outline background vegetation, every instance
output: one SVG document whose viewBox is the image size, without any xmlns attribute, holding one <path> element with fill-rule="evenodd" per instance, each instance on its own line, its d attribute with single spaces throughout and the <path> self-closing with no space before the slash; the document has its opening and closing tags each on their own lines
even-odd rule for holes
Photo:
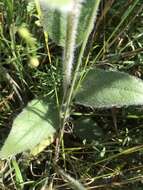
<svg viewBox="0 0 143 190">
<path fill-rule="evenodd" d="M 36 157 L 30 157 L 27 152 L 17 156 L 14 160 L 0 161 L 0 189 L 39 189 L 70 189 L 69 181 L 73 181 L 66 176 L 68 174 L 82 183 L 88 189 L 118 189 L 142 190 L 143 184 L 143 124 L 142 107 L 133 107 L 104 110 L 97 110 L 90 108 L 86 108 L 78 106 L 67 125 L 64 137 L 64 151 L 60 150 L 59 166 L 64 169 L 66 173 L 59 173 L 53 163 L 55 155 L 55 142 Z M 58 93 L 61 86 L 62 66 L 62 48 L 55 45 L 49 38 L 48 47 L 48 54 L 42 27 L 39 22 L 39 18 L 33 3 L 29 3 L 23 0 L 0 0 L 0 136 L 1 134 L 0 143 L 2 145 L 11 128 L 12 122 L 15 117 L 23 108 L 27 103 L 35 97 L 42 97 L 53 96 Z M 120 1 L 111 0 L 101 1 L 100 8 L 95 26 L 89 40 L 83 60 L 83 68 L 85 64 L 101 68 L 108 68 L 123 71 L 129 73 L 143 79 L 143 0 L 118 0 Z M 34 46 L 31 46 L 30 42 L 25 40 L 20 33 L 20 26 L 27 28 L 34 42 Z M 75 127 L 79 125 L 79 121 L 84 125 L 89 126 L 88 134 L 83 131 L 81 139 L 81 132 Z M 96 125 L 96 131 L 92 131 L 90 126 Z M 39 64 L 35 58 L 39 58 Z"/>
</svg>

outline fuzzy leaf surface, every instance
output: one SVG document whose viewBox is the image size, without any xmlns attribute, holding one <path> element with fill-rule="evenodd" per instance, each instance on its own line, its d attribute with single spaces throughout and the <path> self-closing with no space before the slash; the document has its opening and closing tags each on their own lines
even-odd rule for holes
<svg viewBox="0 0 143 190">
<path fill-rule="evenodd" d="M 142 80 L 128 74 L 120 72 L 114 71 L 107 71 L 100 69 L 90 69 L 88 73 L 83 80 L 75 98 L 75 103 L 98 108 L 103 108 L 118 107 L 134 105 L 143 105 L 143 82 Z"/>
<path fill-rule="evenodd" d="M 0 158 L 6 158 L 8 157 L 27 150 L 31 150 L 43 140 L 49 138 L 49 142 L 54 135 L 59 126 L 58 125 L 58 113 L 54 103 L 53 102 L 47 103 L 45 103 L 45 101 L 35 99 L 30 102 L 16 118 L 13 123 L 13 125 L 9 135 L 7 139 L 0 152 Z M 47 144 L 49 143 L 48 141 Z"/>
<path fill-rule="evenodd" d="M 50 7 L 48 5 L 45 0 L 40 0 L 40 2 L 42 13 L 42 24 L 44 28 L 44 30 L 48 32 L 50 38 L 58 45 L 64 47 L 65 45 L 66 34 L 67 28 L 67 12 L 62 12 L 58 10 L 54 9 L 53 9 Z M 88 22 L 91 16 L 95 1 L 96 0 L 84 0 L 82 4 L 81 12 L 79 20 L 79 23 L 77 31 L 77 38 L 76 42 L 78 46 L 83 40 L 88 23 Z"/>
<path fill-rule="evenodd" d="M 70 8 L 72 4 L 73 0 L 51 0 L 53 1 L 49 0 L 39 0 L 43 3 L 44 3 L 48 4 L 46 5 L 52 8 L 65 9 L 65 10 Z"/>
</svg>

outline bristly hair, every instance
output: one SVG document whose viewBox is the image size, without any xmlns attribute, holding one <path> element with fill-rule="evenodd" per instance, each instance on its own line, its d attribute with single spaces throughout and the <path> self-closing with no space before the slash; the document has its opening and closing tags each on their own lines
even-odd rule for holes
<svg viewBox="0 0 143 190">
<path fill-rule="evenodd" d="M 73 68 L 74 60 L 74 53 L 76 45 L 76 40 L 78 24 L 79 20 L 80 12 L 83 0 L 72 0 L 73 3 L 71 11 L 69 11 L 67 18 L 67 27 L 66 40 L 63 57 L 63 71 L 64 75 L 63 82 L 64 94 L 66 94 L 71 82 L 72 68 Z"/>
</svg>

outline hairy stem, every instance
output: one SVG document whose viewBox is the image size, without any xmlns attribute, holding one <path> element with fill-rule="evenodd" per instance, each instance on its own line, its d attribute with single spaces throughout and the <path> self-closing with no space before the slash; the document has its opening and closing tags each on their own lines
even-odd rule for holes
<svg viewBox="0 0 143 190">
<path fill-rule="evenodd" d="M 63 74 L 64 72 L 63 83 L 64 95 L 66 96 L 71 82 L 71 78 L 72 70 L 74 62 L 74 52 L 76 44 L 76 36 L 78 24 L 79 19 L 80 11 L 81 4 L 80 1 L 77 1 L 73 0 L 73 6 L 72 10 L 68 13 L 67 20 L 67 26 L 66 41 L 64 50 L 63 63 Z"/>
<path fill-rule="evenodd" d="M 69 107 L 73 97 L 73 93 L 75 86 L 78 75 L 79 69 L 81 65 L 82 61 L 82 59 L 85 49 L 89 36 L 94 26 L 94 25 L 96 18 L 97 13 L 100 1 L 101 0 L 96 0 L 94 6 L 94 7 L 91 18 L 90 19 L 88 24 L 87 29 L 85 32 L 85 35 L 84 40 L 81 47 L 80 53 L 78 59 L 76 68 L 74 72 L 73 78 L 69 92 L 68 96 L 67 97 L 66 106 L 64 119 L 65 118 L 66 120 L 67 116 Z"/>
<path fill-rule="evenodd" d="M 95 22 L 98 9 L 100 1 L 101 0 L 96 0 L 94 5 L 94 9 L 93 10 L 92 15 L 87 26 L 87 31 L 86 29 L 84 39 L 83 41 L 80 52 L 77 63 L 77 65 L 73 74 L 73 79 L 72 77 L 71 85 L 68 90 L 68 92 L 66 96 L 65 104 L 65 108 L 64 113 L 61 124 L 61 130 L 59 136 L 59 141 L 57 146 L 60 146 L 61 140 L 62 142 L 64 132 L 64 128 L 66 121 L 69 116 L 69 109 L 71 102 L 73 98 L 73 94 L 75 87 L 76 82 L 78 75 L 79 69 L 81 65 L 82 61 L 82 59 L 86 46 L 88 39 L 92 30 L 94 26 L 94 22 Z"/>
<path fill-rule="evenodd" d="M 60 125 L 61 129 L 58 137 L 57 140 L 55 155 L 55 162 L 57 162 L 59 154 L 59 150 L 61 142 L 63 138 L 65 122 L 69 115 L 66 113 L 69 113 L 69 108 L 67 107 L 65 107 L 67 100 L 70 88 L 72 72 L 74 61 L 74 52 L 76 44 L 76 35 L 78 26 L 79 16 L 80 16 L 81 4 L 82 0 L 73 0 L 72 3 L 73 3 L 72 8 L 68 13 L 67 18 L 67 27 L 65 45 L 63 59 L 63 87 L 64 93 L 62 101 L 60 117 Z"/>
</svg>

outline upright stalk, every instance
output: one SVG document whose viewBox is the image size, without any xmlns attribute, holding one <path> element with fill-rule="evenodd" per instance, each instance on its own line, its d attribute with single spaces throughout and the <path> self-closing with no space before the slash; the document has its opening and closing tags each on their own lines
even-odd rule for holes
<svg viewBox="0 0 143 190">
<path fill-rule="evenodd" d="M 71 78 L 72 70 L 74 62 L 74 52 L 76 44 L 76 36 L 78 24 L 80 12 L 81 5 L 80 1 L 82 0 L 73 0 L 73 2 L 72 9 L 68 12 L 67 21 L 67 28 L 65 44 L 63 59 L 63 75 L 64 73 L 63 80 L 64 98 L 66 97 L 68 89 L 69 89 L 71 82 Z"/>
<path fill-rule="evenodd" d="M 59 136 L 59 141 L 57 146 L 60 146 L 60 144 L 63 138 L 64 130 L 64 126 L 67 119 L 69 115 L 69 110 L 70 104 L 72 100 L 73 96 L 73 93 L 75 86 L 78 75 L 79 69 L 81 65 L 82 61 L 82 59 L 86 46 L 88 39 L 92 30 L 93 29 L 96 18 L 97 13 L 100 1 L 101 0 L 95 0 L 94 8 L 92 14 L 92 15 L 87 26 L 87 30 L 85 31 L 85 35 L 81 48 L 77 63 L 77 65 L 73 74 L 73 78 L 72 79 L 71 84 L 68 88 L 68 92 L 66 89 L 66 95 L 64 103 L 65 103 L 65 108 L 63 114 L 64 114 L 62 118 L 61 126 L 61 130 Z M 72 56 L 74 57 L 73 54 Z M 74 54 L 74 51 L 73 52 Z"/>
<path fill-rule="evenodd" d="M 61 129 L 59 135 L 59 136 L 56 147 L 56 152 L 59 153 L 59 150 L 60 144 L 63 138 L 65 122 L 69 115 L 69 107 L 65 106 L 67 102 L 68 95 L 69 93 L 72 76 L 72 72 L 74 61 L 74 52 L 76 44 L 76 36 L 79 18 L 80 15 L 81 5 L 82 0 L 72 0 L 72 8 L 68 11 L 67 20 L 67 28 L 66 35 L 64 52 L 63 59 L 63 89 L 64 93 L 61 107 L 60 124 Z M 55 161 L 58 160 L 58 154 L 55 159 Z"/>
<path fill-rule="evenodd" d="M 68 115 L 69 109 L 69 108 L 73 95 L 73 93 L 75 86 L 78 75 L 79 69 L 81 65 L 82 61 L 82 59 L 85 49 L 87 42 L 91 32 L 93 29 L 96 18 L 97 13 L 100 1 L 101 0 L 95 0 L 94 8 L 92 14 L 91 18 L 90 19 L 88 24 L 87 29 L 85 32 L 85 36 L 81 47 L 80 53 L 78 58 L 77 65 L 74 72 L 73 77 L 71 84 L 71 86 L 69 90 L 69 92 L 67 96 L 66 105 L 64 116 L 65 120 L 64 118 L 65 121 Z"/>
</svg>

